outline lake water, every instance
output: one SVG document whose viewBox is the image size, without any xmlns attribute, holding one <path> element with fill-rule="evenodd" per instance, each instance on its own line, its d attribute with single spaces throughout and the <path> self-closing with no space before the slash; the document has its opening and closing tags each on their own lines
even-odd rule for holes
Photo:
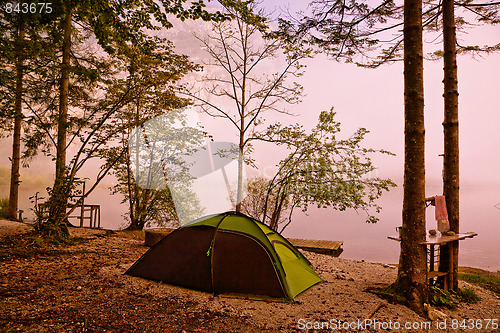
<svg viewBox="0 0 500 333">
<path fill-rule="evenodd" d="M 381 220 L 375 224 L 368 224 L 364 222 L 364 212 L 340 212 L 314 209 L 308 216 L 297 216 L 296 220 L 283 232 L 283 236 L 315 239 L 323 239 L 344 241 L 342 258 L 388 263 L 398 263 L 400 247 L 399 242 L 387 239 L 388 235 L 396 235 L 396 227 L 401 225 L 401 217 L 403 193 L 402 187 L 398 187 L 385 194 L 379 202 L 383 209 L 379 216 Z M 493 207 L 500 202 L 500 190 L 493 188 L 484 187 L 480 188 L 461 188 L 461 195 L 460 228 L 461 232 L 477 232 L 478 236 L 460 241 L 459 248 L 460 252 L 459 261 L 460 266 L 469 266 L 494 271 L 500 270 L 500 209 Z M 433 206 L 427 208 L 427 230 L 436 228 Z M 432 192 L 427 191 L 429 197 L 440 192 L 436 191 Z"/>
<path fill-rule="evenodd" d="M 293 223 L 287 227 L 283 233 L 284 237 L 344 241 L 342 257 L 344 258 L 386 263 L 397 263 L 399 256 L 399 242 L 387 239 L 387 236 L 396 234 L 395 228 L 401 225 L 401 215 L 403 191 L 401 186 L 383 195 L 380 202 L 383 209 L 379 215 L 380 221 L 374 225 L 365 223 L 365 213 L 361 211 L 357 213 L 353 211 L 340 212 L 331 210 L 322 210 L 311 208 L 307 216 L 299 211 L 294 215 Z M 481 187 L 467 187 L 461 188 L 461 198 L 460 227 L 461 232 L 474 231 L 478 236 L 460 241 L 460 265 L 480 268 L 492 271 L 500 270 L 500 209 L 494 208 L 496 204 L 500 203 L 500 191 L 495 187 L 485 186 Z M 124 219 L 122 215 L 127 212 L 125 205 L 120 205 L 121 198 L 117 195 L 111 196 L 106 186 L 102 186 L 89 197 L 86 202 L 101 205 L 101 224 L 102 228 L 117 229 L 124 226 Z M 34 194 L 37 190 L 44 193 L 44 187 L 26 189 L 21 187 L 20 199 L 20 208 L 25 211 L 24 216 L 32 216 L 30 209 L 33 205 L 29 202 L 28 197 Z M 434 217 L 434 208 L 430 206 L 427 210 L 427 229 L 436 228 Z M 4 186 L 0 188 L 0 197 L 8 197 L 8 187 Z M 441 191 L 436 187 L 427 190 L 428 196 L 436 195 Z"/>
</svg>

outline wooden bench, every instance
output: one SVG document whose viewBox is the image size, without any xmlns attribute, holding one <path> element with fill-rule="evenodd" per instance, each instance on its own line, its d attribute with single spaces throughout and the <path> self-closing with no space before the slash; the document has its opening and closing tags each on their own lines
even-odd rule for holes
<svg viewBox="0 0 500 333">
<path fill-rule="evenodd" d="M 89 228 L 100 228 L 100 205 L 88 204 L 84 204 L 82 205 L 78 205 L 74 212 L 79 211 L 79 215 L 68 216 L 68 218 L 77 218 L 79 221 L 79 226 L 84 228 L 84 220 L 89 220 Z M 68 208 L 73 208 L 73 205 L 68 205 Z M 90 212 L 89 216 L 85 216 L 87 212 Z"/>
<path fill-rule="evenodd" d="M 72 215 L 68 216 L 68 219 L 78 219 L 79 223 L 76 224 L 80 227 L 84 227 L 84 221 L 89 219 L 89 228 L 100 228 L 100 224 L 101 220 L 100 215 L 100 205 L 88 204 L 83 205 L 77 205 L 73 213 L 77 212 L 76 215 Z M 43 214 L 48 214 L 48 206 L 46 201 L 42 203 L 38 204 L 38 211 Z M 66 209 L 72 209 L 75 205 L 68 204 Z M 88 211 L 89 213 L 87 217 Z"/>
<path fill-rule="evenodd" d="M 100 228 L 100 205 L 90 204 L 85 204 L 85 181 L 79 181 L 75 181 L 76 185 L 82 187 L 76 192 L 80 194 L 72 195 L 68 200 L 75 202 L 72 204 L 67 204 L 67 211 L 72 210 L 71 214 L 75 215 L 68 215 L 68 219 L 78 219 L 78 223 L 79 227 L 84 227 L 84 221 L 89 219 L 89 228 Z M 37 204 L 38 211 L 42 214 L 48 214 L 48 207 L 47 202 L 42 202 L 44 203 Z"/>
</svg>

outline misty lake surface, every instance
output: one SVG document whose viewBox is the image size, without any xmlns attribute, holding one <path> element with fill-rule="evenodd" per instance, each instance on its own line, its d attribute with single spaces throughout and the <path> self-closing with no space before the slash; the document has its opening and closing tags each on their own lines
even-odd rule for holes
<svg viewBox="0 0 500 333">
<path fill-rule="evenodd" d="M 399 242 L 388 239 L 387 236 L 397 236 L 395 228 L 401 225 L 401 216 L 403 197 L 403 190 L 401 186 L 383 195 L 379 202 L 383 209 L 379 215 L 380 221 L 375 224 L 368 224 L 363 221 L 365 214 L 362 210 L 358 213 L 350 211 L 342 212 L 327 210 L 316 210 L 311 212 L 308 217 L 297 216 L 296 220 L 283 232 L 283 236 L 313 239 L 322 239 L 344 241 L 342 258 L 387 263 L 398 263 L 400 247 Z M 480 188 L 461 188 L 460 206 L 460 232 L 476 232 L 478 236 L 460 241 L 459 246 L 459 265 L 464 266 L 475 267 L 493 271 L 500 271 L 500 209 L 494 208 L 500 201 L 500 189 L 484 187 Z M 426 211 L 427 229 L 437 229 L 434 214 L 434 206 L 429 206 Z M 427 192 L 429 196 L 437 195 L 440 191 L 436 188 Z"/>
<path fill-rule="evenodd" d="M 349 211 L 341 212 L 328 209 L 318 209 L 311 207 L 307 216 L 299 211 L 295 212 L 293 221 L 283 232 L 284 237 L 311 239 L 344 241 L 342 258 L 394 264 L 398 262 L 400 248 L 399 242 L 389 240 L 387 236 L 396 235 L 396 227 L 401 225 L 401 214 L 403 193 L 402 185 L 384 194 L 379 201 L 382 211 L 378 216 L 381 220 L 375 224 L 364 223 L 366 215 L 363 211 Z M 484 186 L 482 187 L 461 187 L 461 195 L 460 228 L 461 232 L 477 232 L 478 236 L 460 241 L 459 265 L 464 266 L 476 267 L 492 271 L 500 270 L 500 209 L 494 207 L 500 203 L 500 189 L 494 186 Z M 101 227 L 111 229 L 117 229 L 125 227 L 125 220 L 123 216 L 126 212 L 126 206 L 119 204 L 122 198 L 118 195 L 111 195 L 107 187 L 102 186 L 87 199 L 87 204 L 101 204 Z M 33 217 L 31 210 L 33 204 L 27 199 L 37 191 L 45 193 L 44 188 L 34 189 L 26 189 L 21 187 L 20 196 L 20 209 L 24 210 L 24 217 Z M 434 207 L 427 207 L 427 229 L 435 229 Z M 427 189 L 427 196 L 438 195 L 442 191 L 437 187 Z M 8 197 L 8 187 L 2 186 L 0 190 L 0 197 Z"/>
</svg>

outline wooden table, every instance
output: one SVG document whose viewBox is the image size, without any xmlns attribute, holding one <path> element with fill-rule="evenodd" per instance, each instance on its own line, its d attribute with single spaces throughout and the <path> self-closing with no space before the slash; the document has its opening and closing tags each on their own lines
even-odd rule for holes
<svg viewBox="0 0 500 333">
<path fill-rule="evenodd" d="M 445 276 L 444 287 L 446 291 L 453 287 L 453 275 L 449 269 L 445 272 L 435 271 L 435 246 L 437 245 L 441 246 L 444 245 L 448 245 L 449 249 L 449 267 L 452 268 L 453 258 L 453 250 L 457 245 L 459 241 L 467 238 L 471 238 L 477 235 L 477 233 L 472 232 L 462 233 L 456 234 L 452 236 L 434 236 L 427 234 L 426 240 L 424 242 L 420 242 L 421 245 L 429 246 L 429 272 L 427 273 L 427 277 L 431 283 L 434 278 L 441 276 Z M 401 241 L 400 237 L 388 236 L 388 238 L 392 240 Z"/>
</svg>

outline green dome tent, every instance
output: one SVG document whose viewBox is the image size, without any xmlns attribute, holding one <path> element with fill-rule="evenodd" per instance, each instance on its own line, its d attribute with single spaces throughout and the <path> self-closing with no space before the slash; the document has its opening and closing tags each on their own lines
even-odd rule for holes
<svg viewBox="0 0 500 333">
<path fill-rule="evenodd" d="M 243 214 L 234 212 L 227 212 L 220 214 L 210 215 L 196 220 L 176 230 L 163 239 L 142 256 L 134 265 L 127 270 L 126 274 L 213 293 L 227 295 L 256 296 L 260 298 L 268 298 L 292 300 L 303 291 L 321 281 L 309 262 L 294 246 L 279 234 L 260 222 Z"/>
</svg>

